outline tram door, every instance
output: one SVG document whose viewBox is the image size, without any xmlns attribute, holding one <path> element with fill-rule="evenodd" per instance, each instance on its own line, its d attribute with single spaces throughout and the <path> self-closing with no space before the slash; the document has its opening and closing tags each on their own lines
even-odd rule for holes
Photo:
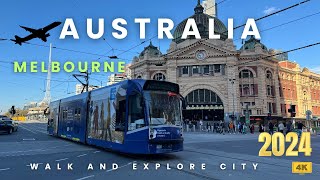
<svg viewBox="0 0 320 180">
<path fill-rule="evenodd" d="M 119 143 L 123 143 L 124 139 L 125 128 L 126 126 L 126 100 L 120 100 L 117 105 L 116 110 L 116 127 L 115 125 L 116 136 L 115 138 L 117 139 Z"/>
</svg>

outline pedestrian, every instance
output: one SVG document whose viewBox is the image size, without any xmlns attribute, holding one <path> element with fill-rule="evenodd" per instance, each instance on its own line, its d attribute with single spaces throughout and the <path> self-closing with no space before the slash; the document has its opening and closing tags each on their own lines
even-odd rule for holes
<svg viewBox="0 0 320 180">
<path fill-rule="evenodd" d="M 201 118 L 199 123 L 200 127 L 199 129 L 201 130 L 199 131 L 203 131 L 203 120 Z"/>
<path fill-rule="evenodd" d="M 240 135 L 242 132 L 242 127 L 243 129 L 242 123 L 239 122 L 238 124 L 238 128 Z"/>
<path fill-rule="evenodd" d="M 242 134 L 246 134 L 247 126 L 244 122 L 243 124 L 242 127 L 243 125 L 242 130 Z"/>
<path fill-rule="evenodd" d="M 281 121 L 280 124 L 279 123 L 278 128 L 279 132 L 284 133 L 284 128 L 285 128 L 283 123 Z"/>
<path fill-rule="evenodd" d="M 232 121 L 229 123 L 229 132 L 231 135 L 232 131 L 234 134 L 234 125 Z"/>
<path fill-rule="evenodd" d="M 272 122 L 270 120 L 269 125 L 269 134 L 271 134 L 272 136 L 274 129 L 273 131 L 274 126 Z"/>
<path fill-rule="evenodd" d="M 254 124 L 250 124 L 250 133 L 253 134 L 254 134 Z"/>
<path fill-rule="evenodd" d="M 299 121 L 297 126 L 298 128 L 298 136 L 301 137 L 303 127 L 305 127 L 305 125 L 300 121 Z"/>
<path fill-rule="evenodd" d="M 224 130 L 225 126 L 225 124 L 224 123 L 221 119 L 220 124 L 220 135 L 222 132 L 224 136 L 225 134 Z"/>
<path fill-rule="evenodd" d="M 264 132 L 264 128 L 261 122 L 259 125 L 259 131 L 260 133 Z"/>
<path fill-rule="evenodd" d="M 290 120 L 286 123 L 286 127 L 287 129 L 286 133 L 287 135 L 290 131 L 291 133 L 292 124 Z"/>
<path fill-rule="evenodd" d="M 207 129 L 206 127 L 207 131 L 208 133 L 210 129 L 209 127 L 210 127 L 209 122 L 207 122 L 207 123 Z"/>
</svg>

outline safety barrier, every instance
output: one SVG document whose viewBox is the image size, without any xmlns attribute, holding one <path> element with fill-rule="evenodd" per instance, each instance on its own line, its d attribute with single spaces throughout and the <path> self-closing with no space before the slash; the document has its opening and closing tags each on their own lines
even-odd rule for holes
<svg viewBox="0 0 320 180">
<path fill-rule="evenodd" d="M 11 118 L 13 119 L 11 120 L 20 121 L 26 121 L 26 117 L 24 116 L 16 116 Z"/>
</svg>

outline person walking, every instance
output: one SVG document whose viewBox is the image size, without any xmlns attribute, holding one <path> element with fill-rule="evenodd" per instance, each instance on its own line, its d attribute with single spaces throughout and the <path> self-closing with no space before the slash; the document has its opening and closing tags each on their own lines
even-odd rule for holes
<svg viewBox="0 0 320 180">
<path fill-rule="evenodd" d="M 279 123 L 278 128 L 279 132 L 284 133 L 284 128 L 285 128 L 283 123 L 281 121 L 280 124 Z"/>
<path fill-rule="evenodd" d="M 232 121 L 229 123 L 229 131 L 230 135 L 231 133 L 235 133 L 234 130 L 234 125 Z"/>
<path fill-rule="evenodd" d="M 241 123 L 239 121 L 238 125 L 238 129 L 240 134 L 242 133 L 242 127 L 243 127 Z"/>
<path fill-rule="evenodd" d="M 247 126 L 244 122 L 243 124 L 242 127 L 243 125 L 242 130 L 242 134 L 246 134 L 247 128 Z"/>
<path fill-rule="evenodd" d="M 297 126 L 298 128 L 298 133 L 299 139 L 301 136 L 303 127 L 305 127 L 305 125 L 300 121 L 299 121 Z"/>
<path fill-rule="evenodd" d="M 269 125 L 269 134 L 271 134 L 272 135 L 274 130 L 274 128 L 273 130 L 274 126 L 272 122 L 270 120 Z"/>
<path fill-rule="evenodd" d="M 286 123 L 286 129 L 287 129 L 286 133 L 287 135 L 290 131 L 291 133 L 292 125 L 292 124 L 290 120 Z"/>
<path fill-rule="evenodd" d="M 259 131 L 260 133 L 264 132 L 264 128 L 261 122 L 259 125 Z"/>
<path fill-rule="evenodd" d="M 250 124 L 250 133 L 253 134 L 254 134 L 254 124 Z"/>
<path fill-rule="evenodd" d="M 225 124 L 224 123 L 221 119 L 220 124 L 220 135 L 222 132 L 224 136 L 225 134 L 224 130 L 225 126 Z"/>
</svg>

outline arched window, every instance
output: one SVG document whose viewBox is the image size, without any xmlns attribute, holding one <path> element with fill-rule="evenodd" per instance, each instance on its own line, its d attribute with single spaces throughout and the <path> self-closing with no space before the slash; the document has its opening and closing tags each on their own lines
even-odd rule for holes
<svg viewBox="0 0 320 180">
<path fill-rule="evenodd" d="M 165 74 L 164 76 L 162 73 L 158 73 L 153 76 L 153 80 L 164 81 L 166 80 Z"/>
<path fill-rule="evenodd" d="M 240 78 L 253 78 L 253 74 L 250 70 L 246 69 L 245 69 L 241 71 L 240 70 L 239 77 Z"/>
<path fill-rule="evenodd" d="M 307 91 L 304 91 L 303 94 L 303 98 L 304 100 L 308 100 Z"/>
<path fill-rule="evenodd" d="M 266 73 L 266 77 L 267 79 L 272 80 L 272 73 L 268 70 Z"/>
<path fill-rule="evenodd" d="M 205 89 L 198 89 L 193 91 L 186 96 L 186 100 L 188 104 L 199 104 L 216 105 L 221 105 L 223 104 L 220 98 L 217 94 L 212 91 Z"/>
</svg>

